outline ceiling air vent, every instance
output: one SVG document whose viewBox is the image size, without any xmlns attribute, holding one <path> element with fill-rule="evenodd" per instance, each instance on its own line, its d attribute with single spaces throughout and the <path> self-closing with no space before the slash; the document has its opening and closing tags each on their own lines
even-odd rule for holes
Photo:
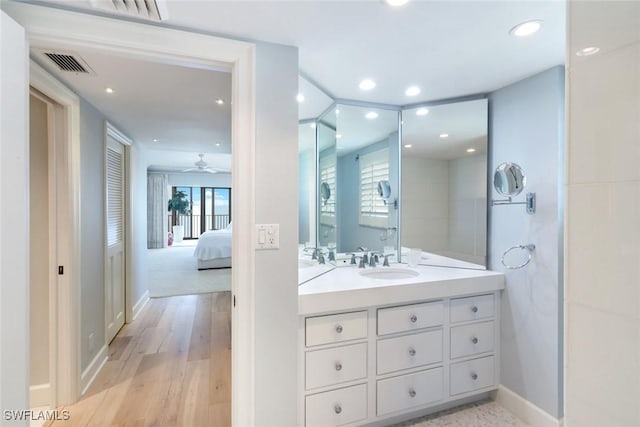
<svg viewBox="0 0 640 427">
<path fill-rule="evenodd" d="M 113 12 L 139 18 L 156 21 L 166 20 L 168 17 L 168 13 L 166 4 L 166 0 L 90 0 L 93 7 L 104 11 Z"/>
<path fill-rule="evenodd" d="M 59 67 L 63 71 L 73 72 L 80 73 L 88 73 L 88 71 L 74 56 L 70 55 L 54 53 L 45 53 L 45 55 Z"/>
</svg>

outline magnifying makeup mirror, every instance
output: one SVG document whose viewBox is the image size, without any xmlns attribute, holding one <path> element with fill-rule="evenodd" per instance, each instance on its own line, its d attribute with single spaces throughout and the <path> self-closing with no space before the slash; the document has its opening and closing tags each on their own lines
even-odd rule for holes
<svg viewBox="0 0 640 427">
<path fill-rule="evenodd" d="M 526 177 L 520 166 L 514 163 L 506 162 L 498 166 L 494 174 L 494 187 L 499 194 L 512 197 L 521 193 L 526 185 Z"/>
</svg>

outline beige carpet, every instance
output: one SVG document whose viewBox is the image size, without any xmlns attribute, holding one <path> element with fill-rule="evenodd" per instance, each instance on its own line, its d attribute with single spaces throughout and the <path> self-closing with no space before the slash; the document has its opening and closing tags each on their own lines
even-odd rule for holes
<svg viewBox="0 0 640 427">
<path fill-rule="evenodd" d="M 193 255 L 197 240 L 186 240 L 168 248 L 148 250 L 148 265 L 149 291 L 151 297 L 160 297 L 226 291 L 231 290 L 231 268 L 198 271 L 196 259 Z"/>
</svg>

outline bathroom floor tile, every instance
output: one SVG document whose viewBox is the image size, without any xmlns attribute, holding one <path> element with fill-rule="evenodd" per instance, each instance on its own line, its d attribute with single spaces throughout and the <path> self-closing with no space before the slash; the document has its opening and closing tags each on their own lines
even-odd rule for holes
<svg viewBox="0 0 640 427">
<path fill-rule="evenodd" d="M 529 425 L 519 419 L 497 403 L 490 400 L 485 400 L 473 403 L 454 408 L 409 421 L 394 425 L 393 427 L 502 427 L 525 427 Z"/>
</svg>

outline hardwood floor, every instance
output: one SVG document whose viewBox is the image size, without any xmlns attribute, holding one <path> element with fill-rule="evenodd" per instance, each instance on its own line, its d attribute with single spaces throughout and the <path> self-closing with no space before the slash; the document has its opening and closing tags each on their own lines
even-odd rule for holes
<svg viewBox="0 0 640 427">
<path fill-rule="evenodd" d="M 190 427 L 208 426 L 223 427 L 230 426 L 231 396 L 231 319 L 230 292 L 213 293 L 152 299 L 137 320 L 124 326 L 109 347 L 109 359 L 86 394 L 75 404 L 62 408 L 70 411 L 70 420 L 57 421 L 51 426 L 116 426 L 120 427 L 165 426 Z"/>
</svg>

